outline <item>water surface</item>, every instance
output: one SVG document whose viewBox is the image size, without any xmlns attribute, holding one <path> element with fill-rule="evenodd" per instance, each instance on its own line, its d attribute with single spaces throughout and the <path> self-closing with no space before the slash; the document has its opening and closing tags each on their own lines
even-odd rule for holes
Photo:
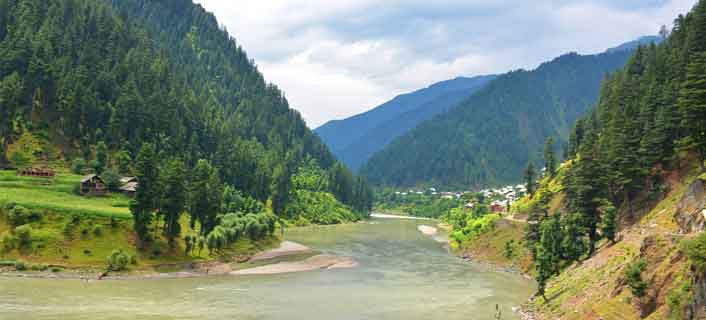
<svg viewBox="0 0 706 320">
<path fill-rule="evenodd" d="M 92 281 L 0 278 L 0 319 L 243 319 L 331 319 L 464 319 L 493 320 L 495 305 L 499 304 L 503 312 L 502 319 L 519 319 L 510 309 L 526 300 L 532 292 L 533 284 L 517 275 L 493 271 L 461 260 L 447 253 L 442 244 L 417 232 L 416 226 L 430 222 L 405 220 L 375 219 L 365 223 L 328 227 L 316 227 L 286 230 L 286 238 L 324 252 L 354 257 L 360 264 L 358 268 L 279 275 L 132 281 Z"/>
</svg>

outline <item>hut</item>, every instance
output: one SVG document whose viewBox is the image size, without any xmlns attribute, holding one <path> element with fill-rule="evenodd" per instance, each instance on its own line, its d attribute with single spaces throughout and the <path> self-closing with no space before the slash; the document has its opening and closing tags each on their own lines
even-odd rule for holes
<svg viewBox="0 0 706 320">
<path fill-rule="evenodd" d="M 92 196 L 104 196 L 107 192 L 107 187 L 105 183 L 98 175 L 93 174 L 85 177 L 81 180 L 81 194 L 85 196 L 87 195 Z"/>
<path fill-rule="evenodd" d="M 118 190 L 130 197 L 134 197 L 136 193 L 138 182 L 136 177 L 124 177 L 120 179 L 121 186 Z"/>
<path fill-rule="evenodd" d="M 17 174 L 21 176 L 26 176 L 44 178 L 52 178 L 56 175 L 55 171 L 50 168 L 45 167 L 41 168 L 30 167 L 28 168 L 21 169 L 17 171 Z"/>
</svg>

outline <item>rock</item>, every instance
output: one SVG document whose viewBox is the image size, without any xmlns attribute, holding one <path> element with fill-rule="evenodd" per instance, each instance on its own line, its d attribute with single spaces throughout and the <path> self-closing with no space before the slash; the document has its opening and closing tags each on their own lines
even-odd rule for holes
<svg viewBox="0 0 706 320">
<path fill-rule="evenodd" d="M 434 227 L 423 225 L 421 225 L 417 227 L 418 230 L 425 235 L 430 236 L 436 235 L 438 233 L 438 229 Z"/>
<path fill-rule="evenodd" d="M 704 231 L 706 226 L 706 192 L 704 182 L 700 180 L 697 180 L 689 186 L 687 192 L 677 205 L 677 211 L 675 215 L 675 218 L 680 227 L 680 233 L 691 233 Z"/>
</svg>

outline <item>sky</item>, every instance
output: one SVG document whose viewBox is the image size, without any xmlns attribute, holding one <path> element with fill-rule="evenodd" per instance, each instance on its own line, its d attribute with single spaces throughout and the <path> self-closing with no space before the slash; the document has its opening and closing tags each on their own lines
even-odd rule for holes
<svg viewBox="0 0 706 320">
<path fill-rule="evenodd" d="M 433 0 L 237 0 L 194 0 L 217 17 L 219 21 L 254 60 L 266 79 L 282 89 L 291 106 L 302 114 L 309 127 L 315 128 L 330 120 L 341 119 L 366 111 L 401 94 L 426 87 L 436 82 L 462 76 L 502 73 L 520 68 L 531 69 L 566 52 L 597 53 L 644 35 L 656 35 L 661 25 L 671 26 L 676 15 L 687 12 L 697 0 Z"/>
</svg>

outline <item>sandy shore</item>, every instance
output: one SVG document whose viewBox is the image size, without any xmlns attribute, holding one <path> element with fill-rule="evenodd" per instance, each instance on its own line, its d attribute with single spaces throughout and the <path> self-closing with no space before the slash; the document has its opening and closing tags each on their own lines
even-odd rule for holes
<svg viewBox="0 0 706 320">
<path fill-rule="evenodd" d="M 0 270 L 0 276 L 28 278 L 57 279 L 78 279 L 87 281 L 106 280 L 139 280 L 162 279 L 173 279 L 216 276 L 265 274 L 274 274 L 309 271 L 323 269 L 351 268 L 359 265 L 352 258 L 329 255 L 319 254 L 300 261 L 284 262 L 263 265 L 234 271 L 238 266 L 243 267 L 243 265 L 235 262 L 230 263 L 215 261 L 185 264 L 179 267 L 182 270 L 171 272 L 159 272 L 147 270 L 139 270 L 128 273 L 106 273 L 100 270 L 69 270 L 56 273 L 48 272 L 35 272 L 31 271 L 23 272 L 4 270 Z M 265 251 L 257 254 L 246 262 L 252 262 L 267 263 L 267 260 L 277 261 L 277 259 L 306 254 L 315 255 L 315 251 L 308 247 L 291 241 L 283 241 L 278 248 Z"/>
<path fill-rule="evenodd" d="M 438 233 L 438 229 L 437 228 L 425 225 L 420 225 L 416 228 L 423 234 L 429 236 L 433 236 L 437 234 Z"/>
<path fill-rule="evenodd" d="M 251 262 L 266 260 L 282 257 L 301 254 L 313 253 L 312 249 L 303 245 L 294 242 L 288 241 L 283 241 L 278 248 L 273 249 L 257 254 L 248 261 Z"/>
<path fill-rule="evenodd" d="M 434 220 L 430 218 L 420 217 L 408 216 L 396 215 L 388 214 L 374 213 L 369 216 L 373 218 L 392 219 L 399 219 L 418 220 Z"/>
<path fill-rule="evenodd" d="M 287 273 L 300 272 L 319 270 L 327 270 L 345 268 L 352 268 L 358 266 L 358 263 L 349 257 L 342 257 L 324 254 L 317 255 L 304 260 L 295 262 L 284 262 L 231 272 L 230 275 L 266 275 Z"/>
</svg>

